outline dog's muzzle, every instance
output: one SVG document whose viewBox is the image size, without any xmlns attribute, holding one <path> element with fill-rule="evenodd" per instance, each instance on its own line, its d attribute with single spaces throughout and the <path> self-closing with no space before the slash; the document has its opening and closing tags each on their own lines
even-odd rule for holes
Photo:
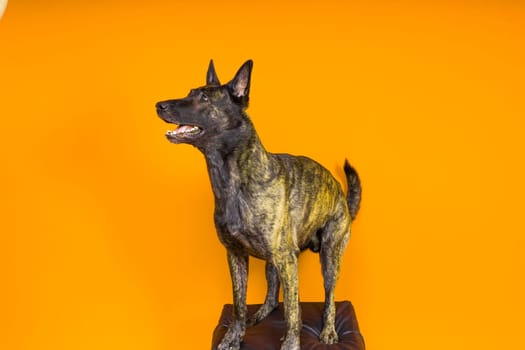
<svg viewBox="0 0 525 350">
<path fill-rule="evenodd" d="M 157 114 L 161 119 L 170 124 L 176 124 L 179 126 L 175 129 L 166 131 L 166 136 L 169 141 L 173 143 L 179 143 L 190 142 L 195 139 L 201 136 L 204 132 L 203 128 L 199 126 L 186 123 L 178 122 L 171 111 L 172 110 L 171 105 L 169 101 L 162 102 L 158 102 L 156 105 Z"/>
</svg>

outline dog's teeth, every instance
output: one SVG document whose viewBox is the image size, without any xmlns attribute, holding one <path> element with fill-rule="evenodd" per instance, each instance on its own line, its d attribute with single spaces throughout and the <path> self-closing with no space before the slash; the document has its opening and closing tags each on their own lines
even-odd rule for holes
<svg viewBox="0 0 525 350">
<path fill-rule="evenodd" d="M 192 134 L 197 132 L 201 129 L 197 126 L 182 125 L 177 128 L 178 129 L 172 130 L 168 130 L 166 133 L 167 136 L 171 136 L 174 137 L 180 135 L 182 136 L 186 134 Z"/>
</svg>

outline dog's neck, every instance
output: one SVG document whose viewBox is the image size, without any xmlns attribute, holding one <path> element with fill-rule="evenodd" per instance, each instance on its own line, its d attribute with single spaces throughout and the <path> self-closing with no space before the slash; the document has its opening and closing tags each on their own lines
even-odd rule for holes
<svg viewBox="0 0 525 350">
<path fill-rule="evenodd" d="M 248 122 L 236 144 L 226 150 L 223 148 L 207 149 L 204 153 L 206 159 L 210 180 L 216 200 L 224 200 L 233 196 L 237 196 L 242 187 L 254 189 L 258 185 L 263 186 L 273 179 L 278 171 L 278 166 L 277 161 L 273 155 L 266 151 L 251 122 Z"/>
</svg>

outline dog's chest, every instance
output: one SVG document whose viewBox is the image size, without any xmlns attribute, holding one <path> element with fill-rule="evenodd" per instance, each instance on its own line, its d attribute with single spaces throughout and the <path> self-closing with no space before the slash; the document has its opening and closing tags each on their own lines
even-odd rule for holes
<svg viewBox="0 0 525 350">
<path fill-rule="evenodd" d="M 215 222 L 218 234 L 221 241 L 227 248 L 245 252 L 253 256 L 263 259 L 268 257 L 272 243 L 279 231 L 282 220 L 278 213 L 282 213 L 282 196 L 273 195 L 263 192 L 257 193 L 251 192 L 245 193 L 239 191 L 233 195 L 228 197 L 221 201 L 216 201 L 215 214 Z"/>
</svg>

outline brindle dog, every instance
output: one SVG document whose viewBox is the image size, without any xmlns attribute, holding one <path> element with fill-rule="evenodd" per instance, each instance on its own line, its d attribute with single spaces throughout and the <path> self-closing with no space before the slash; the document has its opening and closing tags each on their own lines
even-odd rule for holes
<svg viewBox="0 0 525 350">
<path fill-rule="evenodd" d="M 226 249 L 232 279 L 234 308 L 232 322 L 217 349 L 239 349 L 246 328 L 259 322 L 278 306 L 278 294 L 281 283 L 283 288 L 286 330 L 281 350 L 300 349 L 301 318 L 298 291 L 298 254 L 307 248 L 320 253 L 325 292 L 324 324 L 320 339 L 323 343 L 329 344 L 339 341 L 334 324 L 335 313 L 334 289 L 340 269 L 341 258 L 349 238 L 351 222 L 358 212 L 361 194 L 361 186 L 357 173 L 346 161 L 344 166 L 348 187 L 346 198 L 339 184 L 323 166 L 306 157 L 270 153 L 264 148 L 245 110 L 248 106 L 252 64 L 250 60 L 244 63 L 230 82 L 221 85 L 211 60 L 207 73 L 206 85 L 192 90 L 186 98 L 164 101 L 156 104 L 157 113 L 164 121 L 179 125 L 175 130 L 167 132 L 167 139 L 174 143 L 187 143 L 196 147 L 204 154 L 215 199 L 214 221 L 219 238 Z M 268 289 L 264 303 L 254 315 L 247 319 L 246 295 L 249 256 L 265 260 Z"/>
</svg>

